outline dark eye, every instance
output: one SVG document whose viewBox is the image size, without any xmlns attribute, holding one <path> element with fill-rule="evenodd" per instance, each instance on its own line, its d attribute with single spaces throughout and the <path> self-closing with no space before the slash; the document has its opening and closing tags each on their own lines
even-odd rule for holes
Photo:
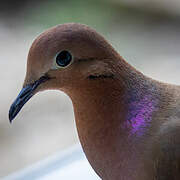
<svg viewBox="0 0 180 180">
<path fill-rule="evenodd" d="M 68 65 L 71 61 L 72 60 L 72 56 L 69 52 L 64 50 L 65 51 L 61 51 L 56 57 L 56 62 L 58 66 L 64 67 Z"/>
</svg>

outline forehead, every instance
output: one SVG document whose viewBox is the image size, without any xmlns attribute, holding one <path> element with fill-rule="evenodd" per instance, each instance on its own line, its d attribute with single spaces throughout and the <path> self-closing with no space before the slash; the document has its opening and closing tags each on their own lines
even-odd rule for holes
<svg viewBox="0 0 180 180">
<path fill-rule="evenodd" d="M 95 31 L 87 27 L 88 26 L 73 24 L 65 24 L 63 25 L 59 25 L 55 27 L 51 28 L 47 30 L 37 37 L 33 44 L 37 46 L 37 45 L 41 46 L 44 44 L 52 43 L 57 41 L 63 43 L 72 42 L 76 41 L 77 42 L 84 42 L 83 40 L 89 41 L 93 40 L 90 38 L 96 34 Z"/>
<path fill-rule="evenodd" d="M 69 24 L 65 25 L 60 25 L 50 29 L 46 31 L 36 38 L 32 45 L 29 53 L 33 55 L 34 56 L 45 56 L 49 58 L 55 56 L 59 51 L 64 50 L 68 50 L 72 52 L 74 56 L 93 56 L 93 54 L 98 53 L 98 49 L 103 49 L 103 47 L 101 48 L 102 44 L 102 40 L 101 37 L 99 37 L 95 31 L 87 27 L 88 26 L 73 24 Z"/>
<path fill-rule="evenodd" d="M 84 28 L 75 28 L 74 26 L 66 25 L 61 25 L 50 29 L 44 32 L 36 38 L 31 47 L 30 51 L 33 51 L 31 52 L 36 53 L 36 51 L 41 52 L 50 52 L 54 53 L 54 52 L 58 47 L 58 49 L 65 48 L 72 48 L 73 45 L 78 43 L 79 46 L 83 43 L 87 42 L 88 35 Z"/>
</svg>

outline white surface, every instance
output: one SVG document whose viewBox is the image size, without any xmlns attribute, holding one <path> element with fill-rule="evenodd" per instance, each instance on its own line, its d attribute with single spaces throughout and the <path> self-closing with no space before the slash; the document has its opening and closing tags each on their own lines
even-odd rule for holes
<svg viewBox="0 0 180 180">
<path fill-rule="evenodd" d="M 33 165 L 20 171 L 3 178 L 3 180 L 61 180 L 70 180 L 74 179 L 81 180 L 100 180 L 100 178 L 96 175 L 94 171 L 89 164 L 80 146 L 81 145 L 76 145 L 76 146 L 72 148 L 60 153 L 48 158 Z"/>
<path fill-rule="evenodd" d="M 57 169 L 56 170 L 49 173 L 45 175 L 38 179 L 43 180 L 49 180 L 51 179 L 56 180 L 63 179 L 67 180 L 76 179 L 81 180 L 79 179 L 85 180 L 83 179 L 90 180 L 97 180 L 100 178 L 96 177 L 96 176 L 92 170 L 92 169 L 89 165 L 89 164 L 86 159 L 81 159 L 79 160 L 74 162 L 70 164 L 63 168 Z"/>
</svg>

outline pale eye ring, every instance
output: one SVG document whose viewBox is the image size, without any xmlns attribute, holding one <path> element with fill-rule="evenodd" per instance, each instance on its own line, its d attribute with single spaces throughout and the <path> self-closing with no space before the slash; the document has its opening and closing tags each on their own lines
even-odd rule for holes
<svg viewBox="0 0 180 180">
<path fill-rule="evenodd" d="M 62 50 L 64 51 L 59 52 L 56 57 L 56 64 L 61 67 L 65 67 L 70 64 L 72 60 L 72 56 L 71 53 L 66 50 Z"/>
</svg>

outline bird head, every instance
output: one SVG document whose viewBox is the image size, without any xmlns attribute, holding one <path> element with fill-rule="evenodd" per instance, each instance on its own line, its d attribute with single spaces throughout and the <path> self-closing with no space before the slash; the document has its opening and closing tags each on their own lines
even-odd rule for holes
<svg viewBox="0 0 180 180">
<path fill-rule="evenodd" d="M 9 116 L 10 122 L 14 119 L 25 103 L 35 94 L 40 91 L 48 89 L 59 89 L 68 93 L 74 90 L 80 90 L 83 88 L 98 85 L 99 81 L 96 80 L 109 80 L 113 79 L 114 75 L 113 69 L 115 57 L 118 55 L 109 43 L 100 35 L 94 30 L 85 25 L 73 23 L 68 24 L 59 25 L 50 29 L 46 31 L 36 38 L 31 47 L 29 51 L 27 62 L 27 70 L 25 80 L 21 91 L 16 99 L 12 105 L 9 112 Z"/>
</svg>

